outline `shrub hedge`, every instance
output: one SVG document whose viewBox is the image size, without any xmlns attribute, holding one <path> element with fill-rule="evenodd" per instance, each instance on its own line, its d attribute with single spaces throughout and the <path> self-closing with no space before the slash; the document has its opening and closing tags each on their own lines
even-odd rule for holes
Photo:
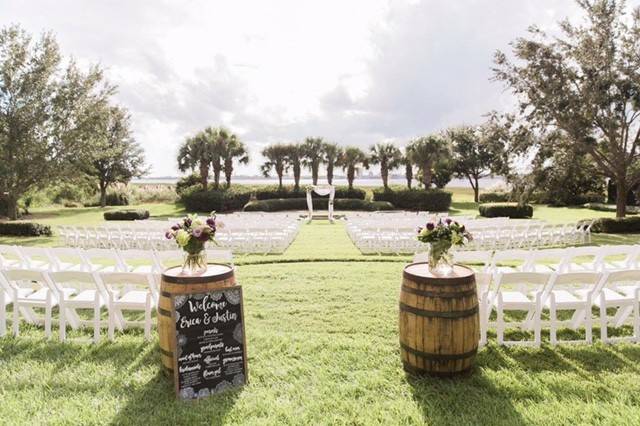
<svg viewBox="0 0 640 426">
<path fill-rule="evenodd" d="M 272 212 L 290 210 L 307 210 L 307 205 L 306 198 L 288 198 L 286 199 L 258 200 L 249 202 L 244 209 L 246 211 L 257 211 Z M 393 210 L 394 206 L 391 203 L 382 201 L 370 201 L 358 199 L 336 199 L 334 201 L 334 209 L 339 210 L 374 211 L 389 210 Z M 328 210 L 328 199 L 324 198 L 314 199 L 313 204 L 314 209 L 323 210 Z"/>
<path fill-rule="evenodd" d="M 614 234 L 621 233 L 636 233 L 640 232 L 640 216 L 632 216 L 634 217 L 616 218 L 600 218 L 595 221 L 591 232 L 598 233 L 610 233 Z"/>
<path fill-rule="evenodd" d="M 217 190 L 212 190 L 202 191 L 198 185 L 185 190 L 182 194 L 181 199 L 187 211 L 194 212 L 209 212 L 213 211 L 220 212 L 225 212 L 242 210 L 245 205 L 250 201 L 252 190 L 250 187 L 238 186 Z"/>
<path fill-rule="evenodd" d="M 51 236 L 52 232 L 50 226 L 29 222 L 2 222 L 0 225 L 0 235 L 19 236 Z"/>
<path fill-rule="evenodd" d="M 506 202 L 510 201 L 511 194 L 507 192 L 488 192 L 479 194 L 479 203 L 489 203 Z"/>
<path fill-rule="evenodd" d="M 138 209 L 140 210 L 123 210 L 107 212 L 103 214 L 104 219 L 108 221 L 113 220 L 127 220 L 131 221 L 136 220 L 144 220 L 149 218 L 150 214 L 148 210 Z"/>
<path fill-rule="evenodd" d="M 489 218 L 494 217 L 524 218 L 529 218 L 533 216 L 533 207 L 528 204 L 522 206 L 515 203 L 488 203 L 479 205 L 479 212 L 481 216 Z"/>
<path fill-rule="evenodd" d="M 386 190 L 383 188 L 377 188 L 373 190 L 373 201 L 387 201 L 397 208 L 400 209 L 426 211 L 448 211 L 451 205 L 452 193 L 436 189 L 432 189 L 426 190 L 422 189 L 390 188 Z"/>
<path fill-rule="evenodd" d="M 282 192 L 277 185 L 267 185 L 256 187 L 255 191 L 256 199 L 261 200 L 279 199 L 300 198 L 306 198 L 306 189 L 302 187 L 295 191 L 293 186 L 291 185 L 284 186 Z M 357 199 L 364 200 L 366 197 L 366 191 L 359 188 L 354 188 L 349 190 L 348 186 L 335 186 L 335 199 Z M 315 194 L 313 194 L 314 198 L 323 198 Z M 328 199 L 328 196 L 323 197 Z"/>
<path fill-rule="evenodd" d="M 583 206 L 589 209 L 597 211 L 616 212 L 616 205 L 612 204 L 596 203 L 587 203 Z M 626 213 L 634 215 L 640 213 L 640 208 L 636 206 L 632 206 L 626 205 Z"/>
</svg>

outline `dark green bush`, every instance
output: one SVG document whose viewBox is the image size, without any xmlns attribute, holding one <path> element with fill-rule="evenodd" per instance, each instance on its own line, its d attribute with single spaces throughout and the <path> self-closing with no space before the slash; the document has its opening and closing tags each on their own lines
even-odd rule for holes
<svg viewBox="0 0 640 426">
<path fill-rule="evenodd" d="M 149 218 L 150 214 L 148 210 L 138 209 L 140 210 L 123 210 L 107 212 L 103 214 L 104 219 L 108 221 L 113 220 L 130 220 L 128 221 L 136 220 L 144 220 Z"/>
<path fill-rule="evenodd" d="M 589 209 L 597 211 L 613 212 L 615 213 L 617 209 L 615 204 L 591 203 L 587 203 L 583 206 Z M 640 213 L 640 207 L 627 205 L 626 208 L 626 213 L 631 215 L 635 215 Z"/>
<path fill-rule="evenodd" d="M 390 188 L 386 190 L 383 188 L 377 188 L 373 190 L 373 199 L 376 201 L 387 201 L 399 209 L 426 211 L 448 211 L 451 205 L 452 193 L 436 189 L 432 189 L 426 190 L 420 189 L 394 188 Z"/>
<path fill-rule="evenodd" d="M 213 211 L 220 212 L 225 212 L 242 210 L 244 206 L 248 203 L 251 197 L 252 191 L 251 187 L 239 186 L 232 186 L 228 188 L 217 190 L 202 191 L 199 186 L 195 186 L 188 189 L 182 194 L 181 199 L 187 211 L 194 212 L 209 212 Z"/>
<path fill-rule="evenodd" d="M 298 198 L 306 198 L 306 187 L 304 186 L 295 191 L 293 186 L 289 185 L 283 187 L 282 192 L 277 185 L 266 185 L 264 186 L 259 186 L 255 188 L 256 199 L 261 200 L 279 199 Z M 364 200 L 366 196 L 366 191 L 359 188 L 354 188 L 349 190 L 348 186 L 336 186 L 335 191 L 335 198 L 346 199 L 357 199 Z M 314 198 L 327 198 L 329 196 L 321 197 L 316 194 L 312 194 Z"/>
<path fill-rule="evenodd" d="M 617 218 L 600 218 L 595 221 L 591 232 L 598 233 L 636 233 L 640 232 L 640 216 L 631 216 L 633 217 Z"/>
<path fill-rule="evenodd" d="M 185 191 L 190 188 L 197 185 L 201 187 L 200 181 L 201 179 L 199 174 L 195 173 L 180 178 L 176 184 L 176 193 L 181 197 Z"/>
<path fill-rule="evenodd" d="M 258 200 L 249 202 L 244 209 L 246 211 L 258 211 L 271 212 L 291 210 L 307 210 L 307 205 L 306 198 L 288 198 L 286 199 Z M 367 211 L 392 210 L 394 209 L 393 205 L 387 202 L 378 202 L 355 199 L 334 199 L 334 210 Z M 313 206 L 315 210 L 328 210 L 328 200 L 327 198 L 313 199 Z"/>
<path fill-rule="evenodd" d="M 524 218 L 529 218 L 533 216 L 533 207 L 528 204 L 522 206 L 515 203 L 488 203 L 479 205 L 479 212 L 481 216 L 489 218 L 494 217 Z"/>
<path fill-rule="evenodd" d="M 488 192 L 479 194 L 479 203 L 487 203 L 506 202 L 510 201 L 511 194 L 507 192 Z"/>
<path fill-rule="evenodd" d="M 51 236 L 52 232 L 50 226 L 36 223 L 26 222 L 2 222 L 0 225 L 0 235 L 19 236 Z"/>
</svg>

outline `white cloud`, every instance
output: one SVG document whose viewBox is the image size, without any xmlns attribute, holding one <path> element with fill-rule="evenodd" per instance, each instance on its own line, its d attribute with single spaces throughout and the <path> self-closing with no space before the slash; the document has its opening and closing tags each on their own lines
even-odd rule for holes
<svg viewBox="0 0 640 426">
<path fill-rule="evenodd" d="M 4 23 L 19 23 L 32 33 L 54 30 L 65 54 L 75 56 L 82 63 L 100 62 L 106 68 L 108 77 L 119 86 L 118 101 L 130 109 L 137 138 L 145 148 L 155 176 L 176 174 L 175 153 L 183 137 L 208 125 L 224 124 L 238 132 L 253 152 L 254 162 L 239 171 L 256 174 L 260 160 L 258 152 L 267 143 L 319 135 L 340 143 L 365 146 L 383 139 L 403 140 L 462 122 L 476 122 L 489 110 L 503 108 L 512 102 L 499 84 L 490 82 L 492 54 L 497 49 L 504 49 L 532 23 L 553 29 L 557 20 L 576 13 L 575 3 L 569 0 L 415 1 L 370 0 L 303 2 L 296 0 L 215 2 L 203 0 L 177 1 L 144 1 L 2 0 L 0 14 Z"/>
</svg>

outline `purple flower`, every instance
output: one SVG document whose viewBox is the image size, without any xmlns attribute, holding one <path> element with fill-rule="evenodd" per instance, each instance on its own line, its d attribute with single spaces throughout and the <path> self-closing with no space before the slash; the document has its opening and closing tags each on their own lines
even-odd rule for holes
<svg viewBox="0 0 640 426">
<path fill-rule="evenodd" d="M 215 223 L 215 218 L 211 217 L 209 217 L 208 219 L 207 217 L 206 223 L 210 228 L 215 229 L 216 224 Z"/>
<path fill-rule="evenodd" d="M 182 226 L 180 224 L 176 224 L 171 227 L 171 230 L 176 231 L 180 229 L 181 229 Z"/>
<path fill-rule="evenodd" d="M 192 230 L 192 234 L 194 237 L 199 239 L 201 236 L 203 232 L 203 229 L 201 228 L 196 228 Z"/>
<path fill-rule="evenodd" d="M 453 221 L 449 218 L 448 217 L 445 221 L 447 225 L 450 225 L 452 222 Z"/>
<path fill-rule="evenodd" d="M 165 234 L 165 238 L 168 239 L 172 239 L 173 237 L 173 233 L 171 231 L 167 231 Z"/>
<path fill-rule="evenodd" d="M 431 222 L 430 222 L 426 224 L 426 228 L 430 231 L 432 231 L 435 227 L 435 225 Z"/>
<path fill-rule="evenodd" d="M 187 217 L 184 220 L 184 226 L 186 227 L 190 227 L 192 223 L 192 222 L 191 218 Z"/>
</svg>

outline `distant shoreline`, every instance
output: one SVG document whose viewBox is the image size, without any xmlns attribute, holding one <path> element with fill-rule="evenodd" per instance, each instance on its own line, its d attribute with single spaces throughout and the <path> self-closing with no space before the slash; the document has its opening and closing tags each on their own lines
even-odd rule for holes
<svg viewBox="0 0 640 426">
<path fill-rule="evenodd" d="M 257 177 L 240 176 L 232 178 L 232 183 L 251 185 L 273 185 L 278 183 L 277 178 L 265 178 Z M 130 184 L 142 185 L 165 184 L 175 184 L 181 177 L 148 177 L 150 178 L 133 179 Z M 362 177 L 355 179 L 354 186 L 369 187 L 378 187 L 383 185 L 380 177 Z M 504 182 L 504 178 L 497 177 L 481 179 L 479 183 L 480 188 L 487 188 Z M 465 179 L 454 179 L 446 186 L 449 188 L 471 188 L 469 182 Z M 406 185 L 406 178 L 389 178 L 389 185 Z M 342 177 L 338 177 L 334 179 L 334 185 L 347 185 L 347 179 Z M 313 182 L 310 177 L 305 177 L 301 179 L 301 185 L 309 185 Z M 295 184 L 293 178 L 283 178 L 283 184 L 290 185 Z M 326 184 L 326 178 L 322 176 L 319 180 L 319 184 Z M 414 180 L 414 185 L 418 186 L 418 182 Z"/>
</svg>

